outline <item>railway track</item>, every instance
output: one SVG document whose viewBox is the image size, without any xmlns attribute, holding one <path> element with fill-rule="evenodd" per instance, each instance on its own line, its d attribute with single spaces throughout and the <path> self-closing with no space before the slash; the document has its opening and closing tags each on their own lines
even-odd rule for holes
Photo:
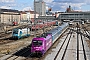
<svg viewBox="0 0 90 60">
<path fill-rule="evenodd" d="M 27 47 L 26 47 L 23 49 L 19 51 L 14 54 L 13 54 L 10 56 L 4 59 L 5 60 L 40 60 L 40 58 L 36 57 L 31 57 L 30 46 L 30 45 Z"/>
<path fill-rule="evenodd" d="M 76 58 L 77 60 L 87 60 L 87 54 L 86 54 L 86 49 L 85 49 L 85 40 L 83 38 L 88 37 L 84 35 L 88 35 L 85 28 L 84 29 L 78 28 L 78 26 L 77 26 L 77 32 L 76 33 L 77 33 L 77 58 Z M 83 34 L 83 33 L 86 33 L 86 34 Z M 77 24 L 78 25 L 78 24 Z M 74 30 L 75 31 L 75 30 Z"/>
<path fill-rule="evenodd" d="M 90 35 L 87 35 L 90 33 L 85 32 L 87 31 L 83 29 L 83 31 L 80 27 L 79 30 L 81 29 L 83 32 L 78 32 L 77 30 L 71 29 L 72 30 L 77 33 L 82 35 L 88 38 L 89 39 L 90 39 Z"/>
<path fill-rule="evenodd" d="M 9 59 L 13 60 L 17 60 L 22 58 L 22 60 L 42 60 L 42 57 L 38 58 L 38 56 L 36 57 L 31 57 L 31 52 L 30 51 L 31 47 L 30 46 L 26 47 L 26 48 L 19 51 L 7 58 L 4 60 L 11 60 Z"/>
<path fill-rule="evenodd" d="M 66 41 L 66 40 L 69 35 L 68 33 L 67 35 L 61 46 L 58 51 L 54 59 L 55 60 L 56 60 L 59 54 L 59 53 L 61 50 Z M 62 60 L 65 55 L 66 50 L 69 43 L 69 41 L 68 41 L 65 51 L 62 58 Z M 69 34 L 71 31 L 70 29 Z M 69 38 L 69 40 L 70 40 L 70 39 Z"/>
<path fill-rule="evenodd" d="M 6 31 L 2 32 L 0 32 L 0 40 L 3 39 L 7 38 L 8 35 L 11 34 L 13 29 L 16 28 L 24 28 L 28 26 L 26 25 L 20 25 L 22 26 L 12 27 L 6 28 Z M 9 37 L 10 37 L 10 36 L 9 35 Z"/>
<path fill-rule="evenodd" d="M 86 41 L 83 38 L 85 38 L 82 34 L 77 33 L 77 43 L 79 44 L 77 46 L 78 46 L 77 49 L 78 53 L 77 53 L 77 60 L 87 60 L 87 56 L 86 56 L 87 54 L 86 54 L 85 43 L 84 42 Z M 80 28 L 78 29 L 78 27 L 77 27 L 77 32 L 82 32 L 82 30 L 83 30 L 83 32 L 85 32 L 85 33 L 88 34 L 86 33 L 86 29 L 85 28 L 83 29 Z M 81 59 L 81 55 L 80 55 L 80 49 L 82 50 L 82 53 L 83 54 Z M 80 47 L 82 47 L 81 49 Z M 80 43 L 79 42 L 80 42 Z M 81 45 L 80 44 L 81 44 Z M 79 46 L 80 45 L 80 46 Z M 82 59 L 83 58 L 83 59 Z"/>
<path fill-rule="evenodd" d="M 60 38 L 66 36 L 67 34 L 66 40 L 68 36 L 70 32 L 71 31 L 67 32 L 68 28 L 64 33 L 66 34 L 60 36 L 58 39 L 51 47 L 44 55 L 44 56 L 41 57 L 37 60 L 50 60 L 48 59 L 47 59 L 47 55 L 50 54 L 51 54 L 51 50 L 53 54 L 53 52 L 52 50 L 54 49 L 52 48 L 56 48 L 56 47 L 59 43 L 60 42 Z M 53 55 L 51 60 L 54 60 L 54 58 L 56 55 L 56 53 L 54 54 Z M 65 42 L 65 41 L 64 40 L 64 42 Z M 64 43 L 63 42 L 63 44 L 64 44 Z M 63 45 L 62 44 L 62 46 L 63 46 Z M 58 50 L 58 49 L 57 48 L 57 50 Z M 54 57 L 53 57 L 53 56 L 54 56 Z"/>
<path fill-rule="evenodd" d="M 83 40 L 83 35 L 77 33 L 76 46 L 78 48 L 74 49 L 71 49 L 71 51 L 74 50 L 72 51 L 76 53 L 71 55 L 75 56 L 70 58 L 70 56 L 68 56 L 70 52 L 68 54 L 69 49 L 68 45 L 70 44 L 70 40 L 72 35 L 68 37 L 70 38 L 69 39 L 67 43 L 64 51 L 62 55 L 61 49 L 63 49 L 63 47 L 59 49 L 58 53 L 57 54 L 54 59 L 55 60 L 71 60 L 69 59 L 74 60 L 72 59 L 81 60 L 87 60 L 87 56 L 84 42 L 86 40 Z M 79 32 L 81 31 L 76 30 Z M 66 39 L 66 38 L 65 37 L 65 39 Z M 63 56 L 60 56 L 61 55 Z"/>
<path fill-rule="evenodd" d="M 6 34 L 4 33 L 0 33 L 0 45 L 12 42 L 15 41 L 10 39 L 11 35 L 11 33 Z"/>
<path fill-rule="evenodd" d="M 31 50 L 30 46 L 26 47 L 26 49 L 16 53 L 17 54 L 13 54 L 13 56 L 12 56 L 8 59 L 6 60 L 9 60 L 13 58 L 15 58 L 12 60 L 21 60 L 19 59 L 23 60 L 49 60 L 49 59 L 54 60 L 71 60 L 69 59 L 74 60 L 74 59 L 77 60 L 87 60 L 88 58 L 87 57 L 84 41 L 86 40 L 83 39 L 84 37 L 83 33 L 82 35 L 83 32 L 81 31 L 84 31 L 85 34 L 85 30 L 83 30 L 79 28 L 77 26 L 77 28 L 75 31 L 74 28 L 71 28 L 67 33 L 66 31 L 66 36 L 63 36 L 62 39 L 64 40 L 61 41 L 60 39 L 62 38 L 60 38 L 56 41 L 54 45 L 52 45 L 50 49 L 46 52 L 44 56 L 37 58 L 39 57 L 31 57 L 30 53 L 31 55 L 30 48 Z M 53 57 L 48 57 L 49 58 L 47 59 L 47 56 L 49 56 L 50 55 Z M 58 50 L 57 47 L 55 46 L 59 46 Z M 55 50 L 53 48 L 57 49 L 57 50 L 53 51 Z M 71 53 L 71 54 L 69 57 L 68 55 Z M 60 44 L 60 45 L 57 44 L 61 43 Z"/>
<path fill-rule="evenodd" d="M 57 53 L 56 53 L 56 55 L 55 55 L 54 60 L 57 60 L 60 59 L 60 60 L 63 60 L 65 56 L 72 35 L 72 30 L 71 29 L 65 38 L 62 44 L 61 45 Z M 62 52 L 63 48 L 64 47 L 64 51 Z M 62 56 L 60 56 L 60 52 Z M 65 47 L 64 47 L 65 44 Z M 62 53 L 61 52 L 62 52 Z"/>
<path fill-rule="evenodd" d="M 87 60 L 86 53 L 85 49 L 84 42 L 82 35 L 81 36 L 81 40 L 83 49 L 84 59 L 85 60 Z"/>
<path fill-rule="evenodd" d="M 86 50 L 84 45 L 85 45 L 84 42 L 85 40 L 83 40 L 83 38 L 84 36 L 82 34 L 80 34 L 81 31 L 80 31 L 80 28 L 77 28 L 77 33 L 76 33 L 76 37 L 77 39 L 76 39 L 76 49 L 71 49 L 71 52 L 73 50 L 73 52 L 75 52 L 75 54 L 73 54 L 74 55 L 74 58 L 71 57 L 71 60 L 76 59 L 76 60 L 87 60 L 87 54 L 86 54 Z M 55 56 L 54 60 L 70 60 L 70 56 L 69 57 L 67 53 L 68 53 L 69 48 L 68 47 L 70 43 L 70 39 L 74 37 L 71 31 L 71 34 L 69 34 L 66 37 L 60 48 L 59 49 L 57 53 Z M 63 48 L 63 45 L 66 44 L 66 46 Z M 64 52 L 61 51 L 62 49 L 64 49 Z M 65 43 L 66 40 L 68 40 L 67 43 Z M 67 39 L 67 37 L 70 37 Z M 75 32 L 71 29 L 72 31 Z M 62 55 L 60 56 L 60 55 Z M 67 56 L 68 56 L 68 57 Z"/>
<path fill-rule="evenodd" d="M 90 33 L 86 28 L 85 26 L 84 28 L 82 24 L 82 28 L 84 32 L 88 35 L 90 35 Z"/>
<path fill-rule="evenodd" d="M 11 33 L 6 33 L 8 34 L 4 33 L 0 33 L 0 40 L 3 39 L 7 38 L 8 35 L 8 38 Z"/>
<path fill-rule="evenodd" d="M 0 45 L 12 42 L 16 41 L 18 39 L 12 39 L 11 35 L 12 33 L 13 32 L 6 33 L 2 32 L 1 34 L 0 32 Z"/>
</svg>

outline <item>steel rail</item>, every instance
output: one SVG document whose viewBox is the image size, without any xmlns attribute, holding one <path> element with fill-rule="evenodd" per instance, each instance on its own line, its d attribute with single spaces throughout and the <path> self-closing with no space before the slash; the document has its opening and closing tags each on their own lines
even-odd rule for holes
<svg viewBox="0 0 90 60">
<path fill-rule="evenodd" d="M 72 32 L 71 32 L 67 45 L 66 45 L 64 53 L 61 59 L 62 60 L 64 60 L 65 55 L 68 47 L 69 45 L 70 39 L 71 41 Z"/>
<path fill-rule="evenodd" d="M 61 50 L 66 40 L 69 35 L 69 33 L 72 31 L 70 30 L 66 37 L 65 38 L 65 39 L 58 51 L 54 59 L 55 60 L 56 60 L 56 59 L 59 54 L 59 53 Z"/>
<path fill-rule="evenodd" d="M 84 56 L 84 60 L 87 60 L 86 55 L 84 44 L 84 41 L 81 34 L 81 38 L 83 50 Z"/>
<path fill-rule="evenodd" d="M 77 24 L 77 60 L 79 60 L 79 38 L 78 40 L 79 36 L 78 38 L 79 33 L 78 28 L 78 22 Z"/>
</svg>

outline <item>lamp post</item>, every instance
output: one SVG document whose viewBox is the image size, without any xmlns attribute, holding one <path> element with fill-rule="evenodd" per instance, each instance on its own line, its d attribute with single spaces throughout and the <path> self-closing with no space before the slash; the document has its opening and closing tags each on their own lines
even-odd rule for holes
<svg viewBox="0 0 90 60">
<path fill-rule="evenodd" d="M 34 1 L 34 20 L 35 30 L 34 35 L 36 38 L 36 9 L 35 0 Z"/>
<path fill-rule="evenodd" d="M 1 22 L 1 7 L 0 9 L 0 24 Z"/>
<path fill-rule="evenodd" d="M 9 21 L 7 22 L 10 22 L 10 10 L 8 9 Z M 9 5 L 8 7 L 10 7 Z"/>
</svg>

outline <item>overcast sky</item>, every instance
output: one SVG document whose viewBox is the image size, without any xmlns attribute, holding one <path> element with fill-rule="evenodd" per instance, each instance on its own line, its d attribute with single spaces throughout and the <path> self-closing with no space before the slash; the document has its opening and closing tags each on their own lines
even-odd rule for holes
<svg viewBox="0 0 90 60">
<path fill-rule="evenodd" d="M 87 11 L 90 11 L 90 0 L 44 0 L 46 3 L 47 8 L 46 6 L 47 10 L 49 6 L 50 7 L 52 8 L 52 11 L 63 11 L 63 13 L 70 4 L 73 10 Z M 11 9 L 22 10 L 33 10 L 33 4 L 34 0 L 0 0 L 0 8 L 4 8 L 9 9 L 7 8 Z"/>
</svg>

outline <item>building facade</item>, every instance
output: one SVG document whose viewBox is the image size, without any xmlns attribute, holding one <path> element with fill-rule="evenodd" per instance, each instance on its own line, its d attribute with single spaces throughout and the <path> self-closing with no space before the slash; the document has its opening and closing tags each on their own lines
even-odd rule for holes
<svg viewBox="0 0 90 60">
<path fill-rule="evenodd" d="M 13 21 L 17 21 L 18 23 L 18 24 L 22 21 L 26 21 L 24 20 L 28 21 L 26 20 L 30 21 L 34 21 L 34 17 L 35 17 L 34 11 L 21 11 L 9 9 L 0 9 L 0 23 L 7 23 L 11 24 Z M 39 14 L 37 12 L 36 14 L 36 18 L 38 18 Z"/>
<path fill-rule="evenodd" d="M 21 16 L 20 14 L 21 19 L 19 20 L 23 21 L 27 20 L 25 21 L 30 21 L 34 22 L 34 15 L 35 17 L 34 11 L 21 11 Z M 36 18 L 38 18 L 39 14 L 37 12 L 36 14 Z"/>
<path fill-rule="evenodd" d="M 35 0 L 34 3 L 34 10 L 42 16 L 45 16 L 46 14 L 46 3 L 42 0 Z"/>
<path fill-rule="evenodd" d="M 13 23 L 11 22 L 16 21 L 20 22 L 20 12 L 18 10 L 6 9 L 0 9 L 0 23 Z"/>
</svg>

